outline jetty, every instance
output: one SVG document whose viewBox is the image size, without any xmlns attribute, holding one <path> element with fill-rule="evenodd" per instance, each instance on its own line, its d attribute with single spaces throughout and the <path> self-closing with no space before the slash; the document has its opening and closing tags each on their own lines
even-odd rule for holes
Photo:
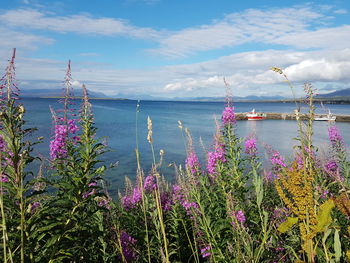
<svg viewBox="0 0 350 263">
<path fill-rule="evenodd" d="M 268 112 L 270 113 L 265 113 L 266 115 L 266 119 L 275 120 L 296 120 L 296 114 L 294 113 L 284 113 Z M 336 116 L 336 122 L 350 122 L 350 115 L 339 115 L 333 114 L 333 116 Z M 239 120 L 247 120 L 247 116 L 248 112 L 243 112 L 245 113 L 236 113 L 236 119 Z M 309 118 L 308 114 L 299 113 L 298 116 L 301 120 L 308 120 Z M 319 117 L 323 114 L 315 114 L 315 117 Z"/>
</svg>

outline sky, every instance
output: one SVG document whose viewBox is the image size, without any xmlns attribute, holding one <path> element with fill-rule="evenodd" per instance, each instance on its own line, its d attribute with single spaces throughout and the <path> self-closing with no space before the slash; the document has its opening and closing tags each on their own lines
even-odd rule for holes
<svg viewBox="0 0 350 263">
<path fill-rule="evenodd" d="M 281 68 L 293 84 L 298 95 L 303 93 L 302 85 L 306 82 L 312 83 L 319 93 L 326 93 L 350 87 L 350 1 L 342 0 L 305 2 L 301 1 L 247 0 L 243 1 L 223 0 L 66 0 L 59 1 L 36 0 L 2 0 L 0 7 L 0 70 L 4 71 L 14 47 L 17 47 L 16 62 L 17 79 L 21 89 L 56 89 L 62 87 L 67 63 L 71 60 L 73 87 L 79 87 L 84 83 L 89 90 L 104 93 L 109 96 L 141 98 L 148 96 L 169 98 L 178 97 L 216 97 L 225 96 L 224 77 L 232 90 L 233 96 L 270 96 L 274 95 L 291 96 L 291 92 L 282 76 L 269 69 L 275 66 Z"/>
</svg>

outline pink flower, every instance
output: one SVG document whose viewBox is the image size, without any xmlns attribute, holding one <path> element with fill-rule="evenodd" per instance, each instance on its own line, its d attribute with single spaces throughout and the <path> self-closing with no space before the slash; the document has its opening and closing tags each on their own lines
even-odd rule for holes
<svg viewBox="0 0 350 263">
<path fill-rule="evenodd" d="M 224 146 L 222 145 L 217 145 L 214 151 L 212 152 L 208 152 L 207 169 L 207 170 L 210 175 L 214 175 L 216 172 L 217 163 L 219 162 L 219 161 L 223 163 L 226 162 Z"/>
<path fill-rule="evenodd" d="M 339 143 L 341 144 L 343 143 L 343 139 L 338 129 L 334 124 L 333 126 L 329 127 L 328 131 L 330 142 L 331 140 L 332 145 Z"/>
<path fill-rule="evenodd" d="M 0 177 L 0 181 L 4 183 L 10 182 L 9 181 L 8 177 L 4 174 L 3 173 Z"/>
<path fill-rule="evenodd" d="M 235 216 L 238 222 L 243 223 L 247 220 L 246 219 L 244 212 L 242 210 L 238 210 L 235 214 Z"/>
<path fill-rule="evenodd" d="M 150 192 L 151 192 L 157 188 L 156 179 L 154 175 L 148 175 L 144 180 L 144 184 L 143 186 L 145 190 L 145 191 Z"/>
<path fill-rule="evenodd" d="M 237 123 L 236 122 L 234 110 L 234 107 L 225 107 L 224 111 L 222 113 L 222 123 L 225 125 Z"/>
<path fill-rule="evenodd" d="M 279 168 L 284 167 L 285 169 L 286 165 L 284 159 L 280 154 L 279 152 L 275 151 L 272 156 L 270 160 L 273 165 L 278 169 L 281 169 Z"/>
<path fill-rule="evenodd" d="M 72 119 L 70 120 L 68 120 L 68 130 L 71 134 L 75 134 L 79 129 L 79 128 L 76 124 L 76 120 Z"/>
<path fill-rule="evenodd" d="M 253 138 L 248 138 L 245 142 L 245 153 L 253 157 L 255 157 L 257 153 L 257 150 L 256 139 L 252 137 Z"/>
<path fill-rule="evenodd" d="M 121 202 L 122 200 L 122 206 L 123 206 L 125 210 L 129 210 L 135 208 L 138 203 L 142 200 L 142 193 L 140 188 L 136 187 L 133 189 L 133 193 L 130 195 L 123 196 Z"/>
<path fill-rule="evenodd" d="M 64 158 L 67 156 L 66 143 L 68 137 L 68 133 L 66 125 L 55 125 L 55 132 L 53 140 L 51 140 L 50 145 L 50 156 L 52 160 L 54 160 L 60 158 Z"/>
<path fill-rule="evenodd" d="M 210 254 L 211 247 L 209 246 L 205 246 L 207 247 L 202 248 L 200 251 L 203 258 L 209 257 L 211 256 L 211 252 Z"/>
<path fill-rule="evenodd" d="M 0 151 L 3 152 L 4 152 L 6 145 L 6 144 L 2 136 L 0 134 Z"/>
<path fill-rule="evenodd" d="M 125 262 L 136 262 L 138 258 L 138 256 L 135 248 L 137 241 L 137 240 L 124 231 L 123 230 L 120 234 L 120 243 L 122 248 L 122 252 L 125 260 L 127 261 Z"/>
<path fill-rule="evenodd" d="M 190 152 L 186 159 L 185 164 L 186 162 L 186 168 L 193 174 L 195 174 L 200 166 L 197 155 L 192 151 L 193 152 Z"/>
</svg>

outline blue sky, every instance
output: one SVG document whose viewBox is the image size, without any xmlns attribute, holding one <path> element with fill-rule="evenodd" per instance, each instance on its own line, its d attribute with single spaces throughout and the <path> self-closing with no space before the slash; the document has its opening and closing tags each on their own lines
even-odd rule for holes
<svg viewBox="0 0 350 263">
<path fill-rule="evenodd" d="M 229 83 L 235 96 L 260 95 L 278 95 L 289 96 L 290 92 L 280 76 L 268 69 L 273 66 L 281 67 L 295 85 L 298 94 L 302 94 L 302 83 L 311 82 L 322 93 L 350 87 L 350 1 L 344 0 L 307 2 L 303 1 L 244 1 L 222 0 L 109 0 L 89 1 L 73 0 L 55 1 L 33 0 L 12 0 L 2 4 L 0 8 L 0 66 L 4 69 L 13 47 L 17 47 L 17 76 L 21 89 L 42 88 L 47 89 L 60 87 L 68 59 L 72 59 L 72 74 L 76 88 L 84 83 L 92 90 L 115 96 L 121 95 L 134 97 L 148 95 L 164 97 L 225 96 L 224 78 Z"/>
</svg>

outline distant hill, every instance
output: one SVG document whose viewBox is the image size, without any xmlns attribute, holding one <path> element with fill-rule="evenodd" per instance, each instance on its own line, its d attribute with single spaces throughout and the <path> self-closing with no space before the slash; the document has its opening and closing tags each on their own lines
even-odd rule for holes
<svg viewBox="0 0 350 263">
<path fill-rule="evenodd" d="M 56 97 L 63 96 L 63 89 L 31 89 L 29 90 L 22 90 L 20 91 L 21 97 Z M 109 98 L 108 96 L 101 92 L 96 92 L 88 90 L 89 97 L 92 98 Z M 83 89 L 74 89 L 74 96 L 80 97 L 83 95 L 82 90 Z"/>
<path fill-rule="evenodd" d="M 329 93 L 324 94 L 320 94 L 315 97 L 317 98 L 326 98 L 343 97 L 350 97 L 350 88 L 348 88 L 346 89 L 340 90 Z"/>
<path fill-rule="evenodd" d="M 233 99 L 235 101 L 256 101 L 275 100 L 281 100 L 285 99 L 285 97 L 279 96 L 248 96 L 244 97 L 234 96 Z M 187 98 L 175 97 L 177 98 L 173 98 L 173 100 L 190 101 L 217 101 L 221 102 L 225 101 L 226 98 L 224 97 L 193 97 Z"/>
</svg>

